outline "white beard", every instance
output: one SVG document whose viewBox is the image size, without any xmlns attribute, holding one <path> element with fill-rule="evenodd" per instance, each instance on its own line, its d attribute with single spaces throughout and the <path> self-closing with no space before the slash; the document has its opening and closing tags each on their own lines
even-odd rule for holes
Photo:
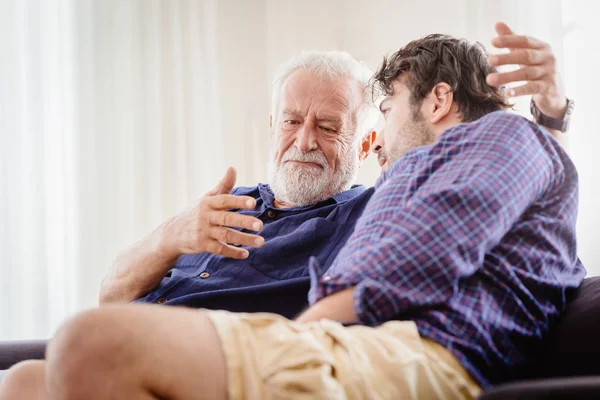
<svg viewBox="0 0 600 400">
<path fill-rule="evenodd" d="M 279 166 L 275 166 L 274 148 L 271 149 L 268 166 L 269 185 L 277 200 L 300 207 L 311 205 L 330 198 L 350 188 L 357 174 L 359 165 L 358 144 L 352 144 L 340 157 L 340 162 L 337 170 L 333 174 L 324 154 L 320 149 L 306 153 L 302 153 L 292 144 L 284 154 Z M 300 166 L 294 163 L 287 163 L 291 160 L 316 163 L 322 167 L 318 168 L 310 166 Z"/>
</svg>

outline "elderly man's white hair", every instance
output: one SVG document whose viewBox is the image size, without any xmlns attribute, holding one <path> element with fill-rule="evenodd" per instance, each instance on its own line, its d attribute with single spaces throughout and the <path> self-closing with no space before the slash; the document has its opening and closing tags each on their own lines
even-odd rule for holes
<svg viewBox="0 0 600 400">
<path fill-rule="evenodd" d="M 335 169 L 330 168 L 326 157 L 321 148 L 304 154 L 294 146 L 290 146 L 282 156 L 282 161 L 289 159 L 316 163 L 322 166 L 324 170 L 299 168 L 286 162 L 276 165 L 275 159 L 277 138 L 271 141 L 271 153 L 268 164 L 269 186 L 279 201 L 296 206 L 304 206 L 316 204 L 351 188 L 359 167 L 359 142 L 375 127 L 379 114 L 370 96 L 372 92 L 369 83 L 373 73 L 364 65 L 345 52 L 337 51 L 312 51 L 303 53 L 283 64 L 273 83 L 273 97 L 272 108 L 273 126 L 277 125 L 278 110 L 282 88 L 288 77 L 297 71 L 310 71 L 321 79 L 349 78 L 357 82 L 362 89 L 363 102 L 354 118 L 354 144 L 342 149 L 339 155 L 339 166 Z"/>
<path fill-rule="evenodd" d="M 306 51 L 292 58 L 282 65 L 275 77 L 273 84 L 271 114 L 274 120 L 272 125 L 276 124 L 279 101 L 283 85 L 287 78 L 297 71 L 306 70 L 314 73 L 318 76 L 325 79 L 333 79 L 343 77 L 349 77 L 359 83 L 363 90 L 363 104 L 359 111 L 356 120 L 356 141 L 369 132 L 376 124 L 379 117 L 379 113 L 371 96 L 372 92 L 369 87 L 369 82 L 374 73 L 366 65 L 352 57 L 349 53 L 341 51 Z"/>
</svg>

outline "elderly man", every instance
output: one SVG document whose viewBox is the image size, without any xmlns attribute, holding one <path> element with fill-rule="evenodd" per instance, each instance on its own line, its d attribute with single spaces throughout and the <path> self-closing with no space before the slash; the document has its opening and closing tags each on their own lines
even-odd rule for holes
<svg viewBox="0 0 600 400">
<path fill-rule="evenodd" d="M 119 257 L 113 270 L 103 282 L 100 298 L 101 304 L 134 301 L 245 312 L 263 311 L 277 313 L 292 319 L 307 305 L 306 294 L 309 288 L 308 261 L 312 255 L 325 271 L 346 241 L 374 190 L 352 185 L 356 172 L 368 153 L 375 137 L 373 130 L 378 117 L 366 89 L 372 74 L 366 67 L 344 52 L 304 53 L 284 65 L 274 82 L 271 123 L 272 149 L 269 161 L 269 185 L 233 189 L 236 173 L 230 169 L 216 188 L 204 196 L 199 204 L 166 222 L 144 240 L 132 247 Z M 517 72 L 490 76 L 491 84 L 499 85 L 514 81 L 530 81 L 517 95 L 535 94 L 534 101 L 546 115 L 560 117 L 564 114 L 565 99 L 556 80 L 555 63 L 551 50 L 526 46 L 512 52 L 500 64 L 532 65 Z M 499 34 L 508 33 L 508 27 L 501 25 Z M 380 163 L 385 166 L 385 159 L 380 154 Z"/>
<path fill-rule="evenodd" d="M 269 184 L 232 189 L 235 183 L 235 171 L 230 169 L 216 188 L 204 196 L 196 206 L 166 222 L 147 238 L 124 253 L 117 261 L 114 269 L 103 282 L 100 298 L 101 303 L 138 301 L 143 302 L 245 311 L 269 311 L 292 317 L 305 307 L 309 284 L 307 268 L 309 256 L 314 256 L 324 265 L 329 265 L 351 233 L 353 226 L 373 191 L 362 186 L 352 186 L 357 170 L 368 154 L 375 136 L 373 130 L 378 118 L 378 112 L 368 97 L 368 83 L 373 73 L 345 52 L 313 52 L 300 55 L 283 66 L 274 83 L 271 127 L 272 133 L 272 149 L 269 161 Z"/>
<path fill-rule="evenodd" d="M 491 73 L 480 47 L 445 36 L 431 36 L 409 44 L 383 64 L 375 80 L 388 95 L 380 107 L 386 121 L 385 133 L 377 142 L 376 151 L 391 168 L 383 175 L 351 238 L 324 275 L 319 258 L 311 259 L 311 308 L 294 322 L 272 314 L 239 314 L 135 305 L 108 306 L 82 314 L 63 326 L 50 346 L 47 363 L 29 363 L 16 367 L 1 390 L 0 398 L 122 399 L 259 398 L 470 398 L 478 393 L 480 387 L 511 378 L 535 359 L 535 349 L 564 305 L 565 290 L 578 284 L 583 271 L 574 254 L 574 205 L 576 201 L 576 174 L 567 156 L 546 131 L 514 115 L 492 112 L 508 106 L 500 93 L 485 84 L 485 79 L 495 83 L 511 77 Z M 514 49 L 533 46 L 533 58 L 550 53 L 542 43 L 507 33 L 497 40 Z M 305 131 L 305 120 L 290 117 L 290 136 Z M 489 61 L 494 64 L 513 63 L 517 51 Z M 547 102 L 561 107 L 564 99 L 555 98 L 545 89 Z M 533 90 L 537 91 L 554 79 L 545 74 Z M 346 327 L 334 321 L 374 326 Z M 300 163 L 315 163 L 316 172 L 324 164 L 305 159 Z"/>
</svg>

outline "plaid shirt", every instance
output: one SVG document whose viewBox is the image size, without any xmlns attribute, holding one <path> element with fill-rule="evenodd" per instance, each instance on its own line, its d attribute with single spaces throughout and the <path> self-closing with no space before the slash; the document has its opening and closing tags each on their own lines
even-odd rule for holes
<svg viewBox="0 0 600 400">
<path fill-rule="evenodd" d="M 320 276 L 316 259 L 311 261 L 311 303 L 346 288 L 355 287 L 354 309 L 362 324 L 375 326 L 390 320 L 415 320 L 421 336 L 432 339 L 447 348 L 483 387 L 524 376 L 533 363 L 551 326 L 563 310 L 571 289 L 580 285 L 586 271 L 577 258 L 575 226 L 578 196 L 578 183 L 576 170 L 566 153 L 547 131 L 521 117 L 503 112 L 494 112 L 472 123 L 455 126 L 444 132 L 436 144 L 412 150 L 394 164 L 377 182 L 376 190 L 348 241 L 326 273 Z"/>
</svg>

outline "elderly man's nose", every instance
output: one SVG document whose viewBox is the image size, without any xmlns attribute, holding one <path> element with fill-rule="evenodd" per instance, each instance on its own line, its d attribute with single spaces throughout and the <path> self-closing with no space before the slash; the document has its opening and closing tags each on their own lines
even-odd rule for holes
<svg viewBox="0 0 600 400">
<path fill-rule="evenodd" d="M 306 153 L 314 150 L 318 148 L 317 138 L 317 134 L 308 124 L 304 124 L 297 132 L 296 145 L 298 149 L 302 152 Z"/>
</svg>

